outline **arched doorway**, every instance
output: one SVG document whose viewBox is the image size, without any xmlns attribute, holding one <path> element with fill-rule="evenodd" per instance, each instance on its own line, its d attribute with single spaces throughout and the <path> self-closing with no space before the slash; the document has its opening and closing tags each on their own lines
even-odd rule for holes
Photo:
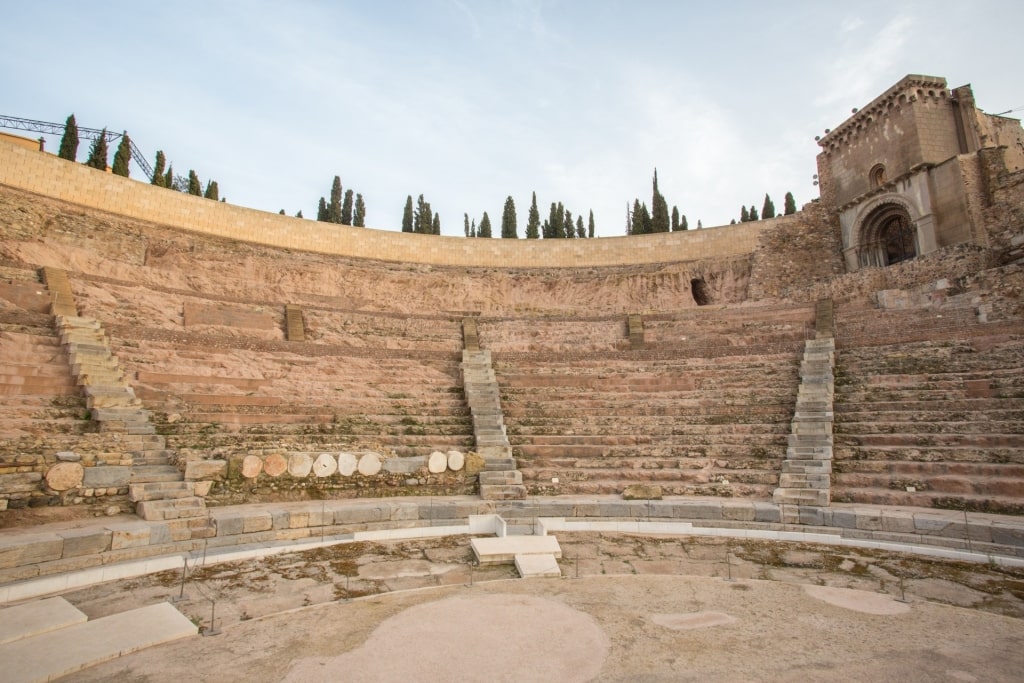
<svg viewBox="0 0 1024 683">
<path fill-rule="evenodd" d="M 918 251 L 916 229 L 908 211 L 904 206 L 894 203 L 888 203 L 880 206 L 870 213 L 862 224 L 858 253 L 858 260 L 861 266 L 888 266 L 917 257 Z"/>
</svg>

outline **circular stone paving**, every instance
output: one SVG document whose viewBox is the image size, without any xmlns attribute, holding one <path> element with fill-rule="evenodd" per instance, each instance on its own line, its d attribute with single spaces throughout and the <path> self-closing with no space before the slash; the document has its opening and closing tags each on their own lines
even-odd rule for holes
<svg viewBox="0 0 1024 683">
<path fill-rule="evenodd" d="M 336 657 L 296 660 L 284 683 L 310 683 L 343 680 L 353 672 L 359 672 L 359 680 L 388 681 L 478 681 L 527 680 L 571 682 L 590 680 L 599 674 L 609 651 L 610 641 L 593 617 L 555 600 L 527 595 L 497 594 L 493 595 L 462 595 L 418 605 L 405 610 L 381 623 L 360 647 Z"/>
</svg>

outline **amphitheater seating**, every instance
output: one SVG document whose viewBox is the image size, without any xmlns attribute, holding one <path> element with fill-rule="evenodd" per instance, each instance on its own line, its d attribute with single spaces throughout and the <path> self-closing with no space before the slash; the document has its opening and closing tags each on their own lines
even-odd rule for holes
<svg viewBox="0 0 1024 683">
<path fill-rule="evenodd" d="M 837 359 L 833 501 L 961 508 L 1019 514 L 1024 511 L 1024 405 L 1024 335 L 1007 334 L 1014 326 L 977 323 L 968 307 L 960 306 L 951 309 L 872 312 L 862 308 L 845 311 L 838 322 L 840 349 Z"/>
<path fill-rule="evenodd" d="M 86 405 L 71 374 L 71 370 L 50 316 L 50 296 L 35 270 L 6 263 L 0 265 L 0 386 L 0 452 L 11 457 L 34 450 L 30 444 L 33 440 L 44 436 L 58 442 L 61 435 L 81 434 L 85 427 Z"/>
</svg>

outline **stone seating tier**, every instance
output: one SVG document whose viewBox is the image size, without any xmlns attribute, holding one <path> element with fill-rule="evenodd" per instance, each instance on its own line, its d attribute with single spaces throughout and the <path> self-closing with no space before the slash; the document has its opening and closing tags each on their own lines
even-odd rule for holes
<svg viewBox="0 0 1024 683">
<path fill-rule="evenodd" d="M 796 397 L 798 366 L 796 353 L 697 359 L 639 352 L 627 354 L 592 355 L 586 360 L 533 360 L 520 354 L 500 356 L 495 364 L 511 443 L 526 485 L 539 492 L 591 494 L 620 493 L 628 484 L 657 483 L 666 495 L 713 495 L 769 497 L 778 477 L 778 468 L 785 451 Z"/>
<path fill-rule="evenodd" d="M 945 507 L 1024 513 L 1020 500 L 1024 494 L 1024 358 L 1021 342 L 1003 337 L 987 338 L 979 335 L 969 339 L 947 339 L 845 350 L 838 354 L 839 377 L 836 385 L 834 491 L 840 501 Z"/>
</svg>

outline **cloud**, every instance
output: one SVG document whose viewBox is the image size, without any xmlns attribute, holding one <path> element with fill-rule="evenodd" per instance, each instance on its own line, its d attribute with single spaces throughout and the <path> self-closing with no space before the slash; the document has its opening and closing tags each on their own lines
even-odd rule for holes
<svg viewBox="0 0 1024 683">
<path fill-rule="evenodd" d="M 861 103 L 871 98 L 903 74 L 893 75 L 893 65 L 904 62 L 903 53 L 914 27 L 914 19 L 907 15 L 900 15 L 893 18 L 880 28 L 874 38 L 868 41 L 863 40 L 862 31 L 852 32 L 845 32 L 840 54 L 823 64 L 825 86 L 813 102 L 817 107 L 827 107 L 840 103 Z"/>
</svg>

